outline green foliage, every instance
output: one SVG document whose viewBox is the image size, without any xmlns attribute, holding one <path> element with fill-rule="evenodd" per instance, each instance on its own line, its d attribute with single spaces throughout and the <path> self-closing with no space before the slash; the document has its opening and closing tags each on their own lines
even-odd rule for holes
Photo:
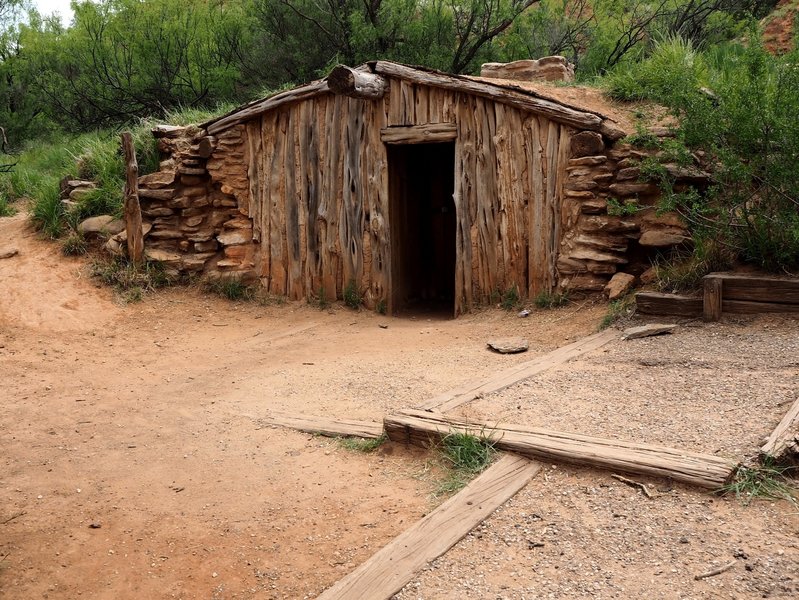
<svg viewBox="0 0 799 600">
<path fill-rule="evenodd" d="M 245 26 L 241 2 L 207 2 L 200 0 L 175 0 L 141 2 L 134 0 L 106 0 L 100 3 L 84 2 L 75 4 L 73 24 L 67 29 L 35 18 L 21 30 L 21 44 L 30 64 L 30 86 L 38 95 L 46 100 L 50 118 L 69 129 L 114 125 L 139 117 L 156 115 L 162 118 L 172 109 L 182 106 L 212 105 L 221 99 L 234 97 L 240 72 L 236 65 L 236 55 Z"/>
<path fill-rule="evenodd" d="M 796 504 L 797 500 L 797 491 L 786 475 L 789 469 L 775 465 L 771 459 L 767 459 L 760 466 L 742 466 L 738 468 L 732 481 L 722 487 L 719 491 L 723 494 L 732 494 L 745 505 L 756 499 L 783 499 Z"/>
<path fill-rule="evenodd" d="M 240 278 L 232 277 L 224 277 L 207 282 L 205 287 L 208 291 L 228 300 L 235 301 L 241 300 L 246 301 L 250 301 L 256 299 L 259 290 L 254 286 L 244 283 Z"/>
<path fill-rule="evenodd" d="M 369 453 L 373 452 L 388 441 L 387 435 L 383 434 L 377 438 L 343 437 L 337 438 L 339 445 L 343 448 L 350 451 L 365 453 Z"/>
<path fill-rule="evenodd" d="M 379 299 L 376 304 L 375 309 L 378 314 L 385 315 L 387 312 L 387 304 L 385 299 Z"/>
<path fill-rule="evenodd" d="M 500 304 L 501 308 L 508 311 L 514 310 L 519 304 L 520 298 L 517 286 L 514 283 L 514 285 L 505 290 L 501 295 Z"/>
<path fill-rule="evenodd" d="M 154 261 L 147 261 L 142 265 L 138 267 L 125 258 L 115 257 L 114 258 L 97 260 L 92 263 L 92 275 L 102 283 L 111 287 L 126 301 L 136 301 L 141 299 L 145 293 L 148 293 L 175 283 L 175 279 L 167 273 L 162 263 Z"/>
<path fill-rule="evenodd" d="M 799 121 L 793 116 L 799 113 L 799 51 L 775 58 L 760 47 L 758 31 L 752 29 L 747 47 L 732 45 L 703 54 L 696 53 L 688 44 L 671 40 L 658 46 L 652 56 L 640 64 L 639 70 L 621 73 L 635 81 L 629 87 L 638 90 L 630 96 L 653 99 L 668 106 L 680 122 L 676 139 L 668 143 L 660 160 L 686 166 L 692 162 L 690 148 L 701 148 L 705 153 L 705 161 L 712 166 L 714 184 L 707 190 L 690 187 L 677 189 L 666 170 L 650 162 L 642 172 L 658 181 L 665 194 L 661 209 L 678 211 L 690 225 L 693 238 L 699 247 L 720 246 L 722 253 L 771 271 L 791 271 L 799 268 L 799 170 L 795 166 L 795 159 L 799 154 Z M 612 90 L 617 75 L 613 74 L 609 78 Z M 704 84 L 713 90 L 701 89 Z"/>
<path fill-rule="evenodd" d="M 633 294 L 627 294 L 626 296 L 610 302 L 608 311 L 601 321 L 598 328 L 600 331 L 608 328 L 616 323 L 632 316 L 635 311 L 635 299 Z"/>
<path fill-rule="evenodd" d="M 557 308 L 568 304 L 569 300 L 569 296 L 568 292 L 560 292 L 542 291 L 534 298 L 534 304 L 537 308 L 548 309 Z"/>
<path fill-rule="evenodd" d="M 655 285 L 661 292 L 678 293 L 690 292 L 701 289 L 703 277 L 709 273 L 729 269 L 732 265 L 732 258 L 725 254 L 719 245 L 711 243 L 707 244 L 708 240 L 701 239 L 691 253 L 681 252 L 676 252 L 657 261 L 655 265 Z"/>
<path fill-rule="evenodd" d="M 80 233 L 76 231 L 72 231 L 62 242 L 62 253 L 66 256 L 71 256 L 86 255 L 88 248 L 85 237 Z"/>
<path fill-rule="evenodd" d="M 637 200 L 631 199 L 626 200 L 622 203 L 617 198 L 607 198 L 607 214 L 613 216 L 628 216 L 633 215 L 642 210 L 642 208 Z"/>
<path fill-rule="evenodd" d="M 490 465 L 496 455 L 495 442 L 481 432 L 477 435 L 468 432 L 451 432 L 440 441 L 439 450 L 445 463 L 450 469 L 448 476 L 442 482 L 439 488 L 439 493 L 452 493 L 462 488 L 472 479 Z"/>
<path fill-rule="evenodd" d="M 358 309 L 361 305 L 363 301 L 362 297 L 355 280 L 350 280 L 345 287 L 343 291 L 343 298 L 345 305 L 353 309 Z"/>
<path fill-rule="evenodd" d="M 7 197 L 0 192 L 0 217 L 5 217 L 12 216 L 16 213 L 16 209 L 10 204 Z"/>
</svg>

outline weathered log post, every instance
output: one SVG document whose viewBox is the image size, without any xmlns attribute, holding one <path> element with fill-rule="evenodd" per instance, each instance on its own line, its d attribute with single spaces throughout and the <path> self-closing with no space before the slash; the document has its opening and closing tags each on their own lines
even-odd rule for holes
<svg viewBox="0 0 799 600">
<path fill-rule="evenodd" d="M 388 81 L 381 76 L 367 71 L 354 69 L 344 65 L 337 65 L 327 77 L 328 88 L 334 93 L 351 97 L 365 99 L 379 99 L 383 97 L 388 87 Z"/>
<path fill-rule="evenodd" d="M 136 265 L 141 265 L 143 261 L 144 244 L 143 240 L 142 219 L 138 190 L 138 167 L 131 132 L 123 132 L 121 136 L 126 168 L 126 181 L 124 191 L 124 217 L 127 235 L 127 247 L 130 260 Z"/>
</svg>

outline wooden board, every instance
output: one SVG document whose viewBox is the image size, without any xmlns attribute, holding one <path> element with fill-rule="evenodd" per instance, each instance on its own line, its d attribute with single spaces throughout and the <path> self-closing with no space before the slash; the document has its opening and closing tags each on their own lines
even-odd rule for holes
<svg viewBox="0 0 799 600">
<path fill-rule="evenodd" d="M 794 463 L 799 461 L 799 397 L 794 403 L 764 444 L 761 449 L 761 453 L 766 456 L 771 457 L 781 463 L 785 462 Z"/>
<path fill-rule="evenodd" d="M 657 292 L 640 292 L 635 294 L 637 309 L 641 314 L 664 315 L 670 315 L 688 317 L 701 317 L 703 314 L 703 298 L 699 297 L 691 297 L 674 294 L 661 293 Z"/>
<path fill-rule="evenodd" d="M 757 302 L 792 304 L 799 304 L 799 278 L 792 278 L 715 273 L 705 276 L 704 280 L 719 280 L 723 287 L 723 296 L 725 300 L 733 300 Z"/>
<path fill-rule="evenodd" d="M 281 426 L 305 432 L 331 437 L 346 436 L 373 439 L 380 437 L 383 433 L 382 423 L 376 422 L 370 422 L 345 419 L 331 419 L 326 417 L 273 412 L 259 420 L 264 424 Z"/>
<path fill-rule="evenodd" d="M 499 372 L 487 380 L 471 382 L 438 395 L 420 405 L 422 409 L 446 412 L 455 408 L 476 398 L 480 395 L 499 391 L 524 379 L 542 372 L 552 367 L 566 362 L 576 357 L 597 349 L 620 336 L 614 329 L 609 329 L 587 337 L 526 362 L 520 363 Z"/>
<path fill-rule="evenodd" d="M 735 300 L 729 300 L 725 297 L 722 301 L 722 311 L 731 313 L 742 314 L 775 313 L 794 313 L 799 312 L 799 304 L 793 304 L 770 302 Z M 726 294 L 726 288 L 724 294 Z"/>
<path fill-rule="evenodd" d="M 723 289 L 722 280 L 718 278 L 705 277 L 703 281 L 703 319 L 706 321 L 716 321 L 720 320 L 722 313 L 722 299 Z"/>
<path fill-rule="evenodd" d="M 541 464 L 515 455 L 505 455 L 458 493 L 400 535 L 351 573 L 319 596 L 319 600 L 386 600 L 397 592 L 431 561 L 442 555 L 474 528 L 527 484 L 541 470 Z"/>
<path fill-rule="evenodd" d="M 469 433 L 490 438 L 498 449 L 514 452 L 528 457 L 550 461 L 560 461 L 593 467 L 668 478 L 705 488 L 718 489 L 731 478 L 737 467 L 736 462 L 717 456 L 692 452 L 661 446 L 615 440 L 555 431 L 541 428 L 466 420 L 441 414 L 416 410 L 407 410 L 384 418 L 384 430 L 392 441 L 403 442 L 426 447 L 453 432 Z"/>
</svg>

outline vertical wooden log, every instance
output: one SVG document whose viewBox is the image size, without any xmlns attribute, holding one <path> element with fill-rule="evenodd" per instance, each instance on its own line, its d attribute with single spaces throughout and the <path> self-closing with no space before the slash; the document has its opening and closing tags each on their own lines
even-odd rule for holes
<svg viewBox="0 0 799 600">
<path fill-rule="evenodd" d="M 138 167 L 131 132 L 122 132 L 121 137 L 126 169 L 126 181 L 124 191 L 124 217 L 127 234 L 127 246 L 129 258 L 135 266 L 143 263 L 144 245 L 142 227 L 142 218 L 138 192 Z"/>
<path fill-rule="evenodd" d="M 721 319 L 722 309 L 723 283 L 721 278 L 710 275 L 704 277 L 703 282 L 704 291 L 703 298 L 703 319 L 706 321 L 717 321 Z"/>
</svg>

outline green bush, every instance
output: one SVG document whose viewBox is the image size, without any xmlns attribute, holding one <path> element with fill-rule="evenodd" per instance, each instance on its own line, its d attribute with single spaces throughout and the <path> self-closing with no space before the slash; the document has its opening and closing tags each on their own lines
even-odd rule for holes
<svg viewBox="0 0 799 600">
<path fill-rule="evenodd" d="M 651 57 L 641 63 L 638 69 L 624 66 L 606 78 L 609 88 L 616 97 L 656 100 L 666 105 L 679 120 L 675 139 L 663 147 L 661 161 L 671 161 L 684 166 L 693 161 L 690 150 L 701 149 L 704 154 L 703 166 L 712 172 L 713 182 L 709 188 L 686 187 L 676 188 L 674 178 L 651 160 L 642 166 L 646 175 L 655 178 L 665 193 L 660 209 L 678 211 L 690 226 L 698 252 L 713 246 L 718 255 L 747 262 L 769 271 L 791 271 L 799 269 L 799 170 L 795 167 L 799 152 L 799 50 L 777 58 L 765 51 L 759 43 L 759 31 L 751 30 L 747 47 L 732 44 L 703 53 L 697 53 L 687 44 L 674 39 L 657 46 Z M 708 258 L 697 255 L 699 263 Z"/>
</svg>

